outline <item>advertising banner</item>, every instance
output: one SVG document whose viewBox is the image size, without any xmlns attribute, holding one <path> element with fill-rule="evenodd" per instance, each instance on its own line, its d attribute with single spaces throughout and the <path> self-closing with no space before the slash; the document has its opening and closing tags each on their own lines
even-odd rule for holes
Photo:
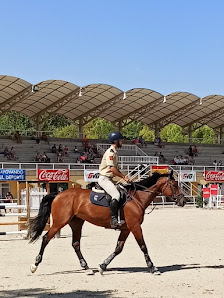
<svg viewBox="0 0 224 298">
<path fill-rule="evenodd" d="M 58 182 L 65 182 L 69 181 L 69 171 L 68 169 L 56 170 L 46 170 L 38 169 L 38 180 L 41 181 Z"/>
<path fill-rule="evenodd" d="M 224 171 L 205 171 L 205 180 L 208 181 L 220 182 L 224 182 Z"/>
<path fill-rule="evenodd" d="M 210 185 L 211 193 L 211 195 L 218 195 L 218 185 Z"/>
<path fill-rule="evenodd" d="M 0 169 L 0 180 L 3 181 L 24 181 L 25 179 L 25 170 L 17 169 Z"/>
<path fill-rule="evenodd" d="M 93 169 L 95 170 L 85 170 L 84 173 L 84 181 L 89 182 L 97 182 L 99 177 L 99 170 L 97 169 Z"/>
<path fill-rule="evenodd" d="M 203 188 L 203 198 L 207 199 L 210 198 L 210 188 Z"/>
<path fill-rule="evenodd" d="M 168 173 L 168 166 L 152 166 L 152 173 L 157 172 L 158 172 L 162 174 Z"/>
<path fill-rule="evenodd" d="M 180 181 L 183 182 L 196 182 L 196 172 L 192 171 L 181 171 L 180 176 Z"/>
</svg>

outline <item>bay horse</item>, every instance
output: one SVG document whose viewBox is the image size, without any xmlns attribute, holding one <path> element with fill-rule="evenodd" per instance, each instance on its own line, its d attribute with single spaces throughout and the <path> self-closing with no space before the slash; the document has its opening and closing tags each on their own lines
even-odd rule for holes
<svg viewBox="0 0 224 298">
<path fill-rule="evenodd" d="M 31 265 L 31 272 L 34 273 L 41 262 L 45 248 L 49 242 L 62 227 L 69 224 L 72 230 L 72 245 L 79 259 L 81 267 L 87 270 L 89 269 L 88 265 L 81 252 L 80 247 L 80 243 L 82 227 L 85 221 L 87 221 L 95 225 L 111 229 L 110 225 L 111 217 L 109 208 L 98 206 L 91 203 L 89 199 L 91 190 L 71 188 L 58 194 L 51 193 L 45 196 L 41 202 L 38 214 L 36 217 L 30 219 L 28 225 L 28 238 L 32 243 L 39 238 L 49 218 L 52 213 L 53 224 L 47 233 L 43 236 L 41 248 L 35 260 L 35 264 Z M 134 236 L 144 256 L 150 273 L 159 273 L 158 269 L 154 266 L 150 258 L 143 236 L 141 227 L 144 217 L 145 210 L 157 195 L 161 194 L 164 196 L 168 196 L 175 200 L 178 206 L 185 206 L 186 200 L 173 176 L 173 171 L 169 174 L 161 174 L 157 173 L 149 177 L 138 183 L 134 183 L 134 188 L 127 189 L 130 199 L 123 208 L 121 213 L 125 220 L 125 224 L 120 227 L 120 233 L 115 251 L 99 265 L 99 271 L 102 275 L 110 263 L 117 255 L 121 253 L 127 238 L 131 232 Z"/>
</svg>

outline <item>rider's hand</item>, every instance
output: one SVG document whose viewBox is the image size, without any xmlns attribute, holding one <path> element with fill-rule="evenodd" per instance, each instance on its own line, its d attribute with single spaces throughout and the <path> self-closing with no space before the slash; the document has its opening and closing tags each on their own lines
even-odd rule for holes
<svg viewBox="0 0 224 298">
<path fill-rule="evenodd" d="M 123 179 L 128 183 L 130 182 L 130 180 L 126 175 Z"/>
</svg>

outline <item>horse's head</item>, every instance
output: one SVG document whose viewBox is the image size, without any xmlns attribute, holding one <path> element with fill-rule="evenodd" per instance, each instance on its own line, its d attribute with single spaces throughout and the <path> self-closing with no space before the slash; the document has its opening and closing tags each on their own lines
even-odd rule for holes
<svg viewBox="0 0 224 298">
<path fill-rule="evenodd" d="M 171 172 L 167 178 L 162 178 L 158 179 L 161 180 L 161 192 L 163 196 L 171 197 L 172 200 L 176 202 L 177 205 L 182 207 L 186 204 L 187 200 L 183 194 L 179 186 L 177 180 L 176 182 L 173 176 L 173 171 L 171 171 Z"/>
</svg>

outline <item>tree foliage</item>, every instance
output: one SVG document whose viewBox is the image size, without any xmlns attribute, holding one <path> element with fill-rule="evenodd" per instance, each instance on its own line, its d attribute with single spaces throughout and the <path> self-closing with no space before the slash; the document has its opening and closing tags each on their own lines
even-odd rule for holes
<svg viewBox="0 0 224 298">
<path fill-rule="evenodd" d="M 116 129 L 112 123 L 103 119 L 99 118 L 95 118 L 84 126 L 84 134 L 86 134 L 87 138 L 92 139 L 107 139 L 110 132 Z"/>
<path fill-rule="evenodd" d="M 11 111 L 4 114 L 0 117 L 0 130 L 2 135 L 9 135 L 10 133 L 16 131 L 14 130 L 24 131 L 31 130 L 29 131 L 35 130 L 35 124 L 34 122 L 30 120 L 30 118 L 24 115 L 14 111 Z"/>
<path fill-rule="evenodd" d="M 133 139 L 139 136 L 140 132 L 143 128 L 144 125 L 140 122 L 139 121 L 135 121 L 133 122 L 132 122 L 127 125 L 123 128 L 123 135 L 129 139 Z"/>
<path fill-rule="evenodd" d="M 141 137 L 146 141 L 154 141 L 155 137 L 155 133 L 151 130 L 150 130 L 145 124 L 139 133 L 139 136 L 143 136 Z"/>
<path fill-rule="evenodd" d="M 166 142 L 175 142 L 180 143 L 185 141 L 185 138 L 182 129 L 179 125 L 173 124 L 172 123 L 167 125 L 161 130 L 160 135 L 161 139 Z"/>
<path fill-rule="evenodd" d="M 73 124 L 66 126 L 57 128 L 53 131 L 52 136 L 58 138 L 77 138 L 79 137 L 79 133 L 78 126 Z"/>
<path fill-rule="evenodd" d="M 196 140 L 193 139 L 194 144 L 195 143 L 205 143 L 212 144 L 216 143 L 216 138 L 214 130 L 206 125 L 204 125 L 200 127 L 193 131 L 192 136 L 192 137 L 198 139 Z M 199 126 L 197 123 L 195 126 Z"/>
</svg>

